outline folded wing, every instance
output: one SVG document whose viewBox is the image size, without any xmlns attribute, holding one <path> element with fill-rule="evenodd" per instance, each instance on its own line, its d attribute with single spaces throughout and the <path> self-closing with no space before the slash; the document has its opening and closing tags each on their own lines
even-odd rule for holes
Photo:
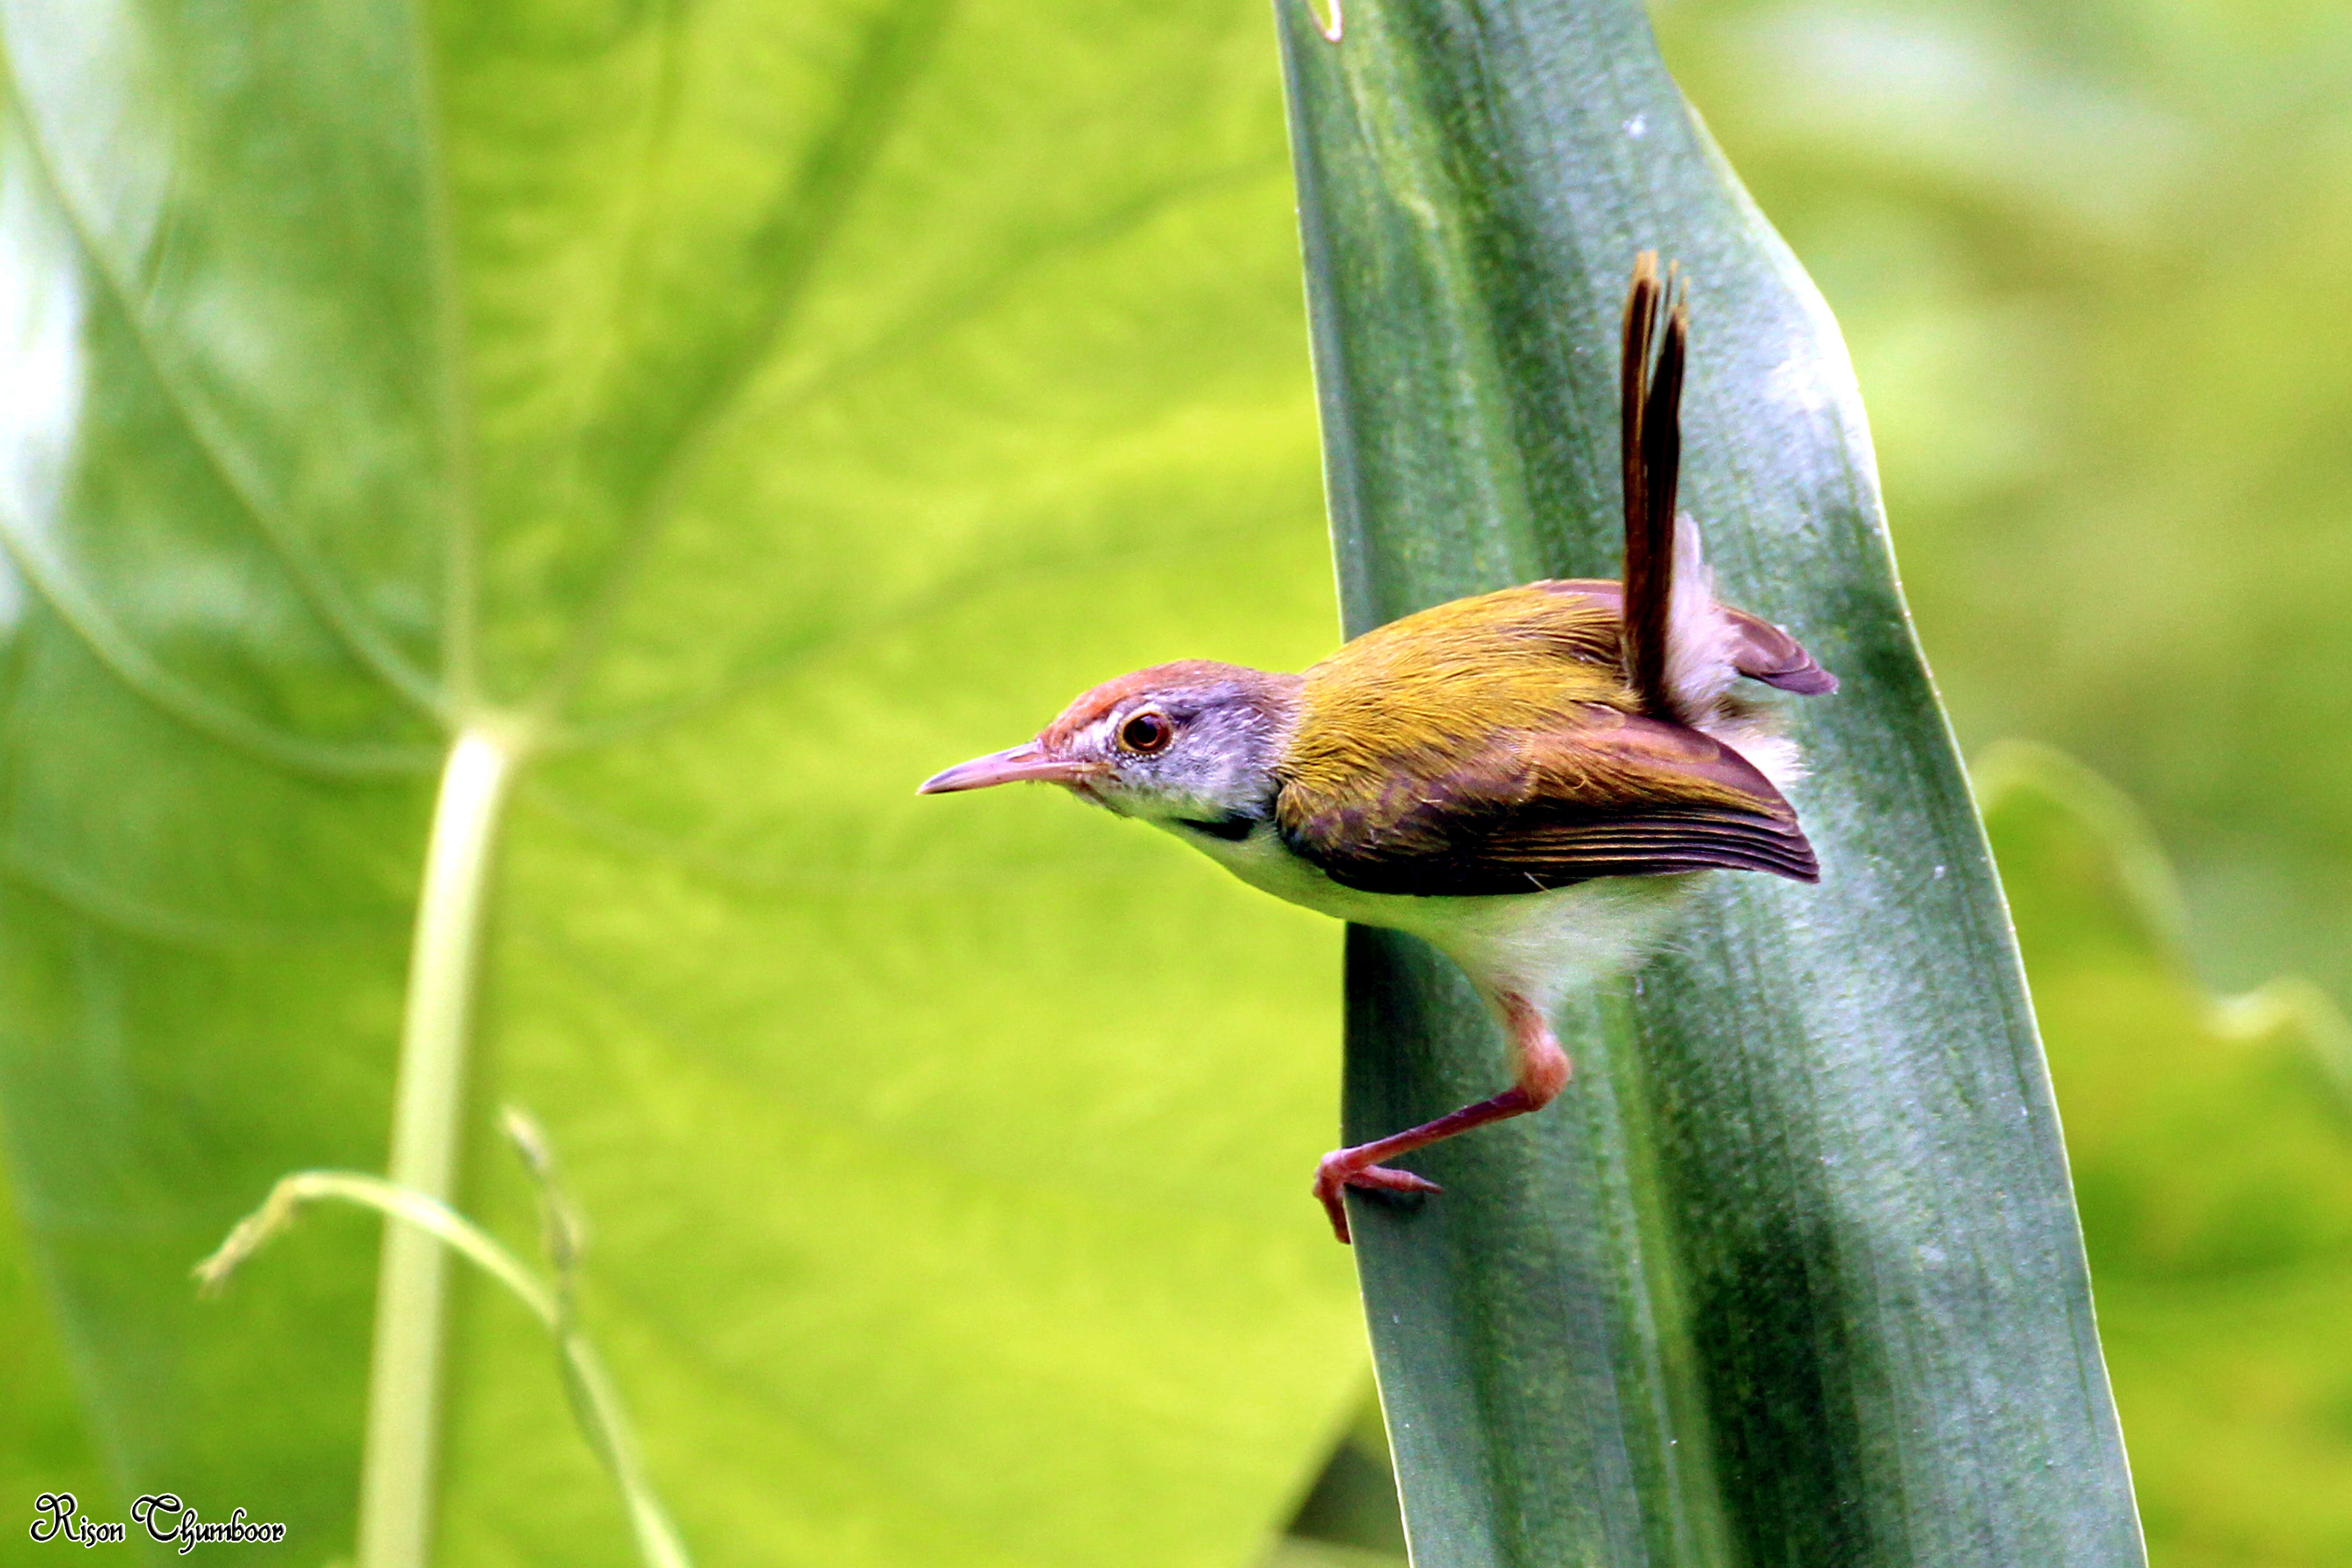
<svg viewBox="0 0 2352 1568">
<path fill-rule="evenodd" d="M 1787 801 L 1730 746 L 1686 727 L 1594 704 L 1579 704 L 1544 730 L 1498 729 L 1473 742 L 1450 744 L 1443 760 L 1422 748 L 1390 758 L 1374 788 L 1318 786 L 1313 768 L 1286 781 L 1276 803 L 1277 821 L 1291 848 L 1343 885 L 1370 892 L 1427 896 L 1475 896 L 1529 892 L 1600 878 L 1724 868 L 1762 871 L 1809 882 L 1819 879 L 1817 860 Z"/>
</svg>

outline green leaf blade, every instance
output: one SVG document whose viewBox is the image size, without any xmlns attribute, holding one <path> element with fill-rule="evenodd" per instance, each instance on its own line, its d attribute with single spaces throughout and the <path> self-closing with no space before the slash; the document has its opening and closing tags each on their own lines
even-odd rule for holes
<svg viewBox="0 0 2352 1568">
<path fill-rule="evenodd" d="M 456 1205 L 518 1248 L 536 1228 L 532 1194 L 490 1137 L 489 1108 L 511 1098 L 546 1119 L 592 1226 L 582 1301 L 698 1563 L 1217 1568 L 1254 1553 L 1291 1500 L 1362 1373 L 1351 1290 L 1302 1187 L 1328 1133 L 1338 935 L 1048 792 L 919 801 L 913 785 L 942 765 L 1032 732 L 1076 690 L 1121 669 L 1199 651 L 1296 668 L 1330 641 L 1277 79 L 1255 4 L 1108 14 L 1086 4 L 223 7 L 20 3 L 0 26 L 39 145 L 5 157 L 14 293 L 0 529 L 33 568 L 0 608 L 0 1084 L 15 1194 L 118 1483 L 288 1521 L 290 1550 L 323 1559 L 348 1547 L 376 1255 L 369 1227 L 324 1215 L 199 1304 L 186 1271 L 289 1169 L 381 1166 L 434 767 L 459 725 L 549 710 L 500 817 Z M 625 1524 L 570 1416 L 541 1333 L 511 1302 L 456 1285 L 436 1548 L 446 1561 L 626 1562 Z"/>
<path fill-rule="evenodd" d="M 1692 279 L 1694 341 L 1683 487 L 1728 600 L 1790 626 L 1845 684 L 1790 714 L 1814 774 L 1794 795 L 1824 862 L 1818 889 L 1717 876 L 1630 989 L 1579 1001 L 1564 1031 L 1580 1079 L 1550 1111 L 1427 1151 L 1446 1195 L 1411 1206 L 1359 1202 L 1361 1270 L 1417 1563 L 2137 1563 L 2140 1550 L 2046 1078 L 1983 837 L 1895 585 L 1852 372 L 1817 297 L 1716 158 L 1659 63 L 1638 6 L 1599 5 L 1359 4 L 1334 47 L 1290 5 L 1282 16 L 1341 585 L 1351 631 L 1444 598 L 1541 575 L 1614 574 L 1616 319 L 1633 252 L 1655 247 Z M 1402 938 L 1351 936 L 1348 1136 L 1376 1137 L 1494 1091 L 1503 1068 L 1489 1024 L 1451 966 Z"/>
</svg>

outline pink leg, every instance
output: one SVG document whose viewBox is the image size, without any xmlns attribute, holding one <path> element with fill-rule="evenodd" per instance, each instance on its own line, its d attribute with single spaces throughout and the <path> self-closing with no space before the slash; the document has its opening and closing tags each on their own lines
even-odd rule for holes
<svg viewBox="0 0 2352 1568">
<path fill-rule="evenodd" d="M 1522 997 L 1506 993 L 1499 1001 L 1517 1058 L 1517 1083 L 1506 1091 L 1429 1122 L 1366 1144 L 1337 1150 L 1319 1163 L 1313 1191 L 1325 1206 L 1338 1238 L 1344 1244 L 1351 1239 L 1343 1194 L 1346 1187 L 1433 1193 L 1443 1190 L 1437 1184 L 1411 1172 L 1385 1167 L 1379 1163 L 1488 1123 L 1538 1110 L 1554 1099 L 1570 1078 L 1570 1065 L 1541 1013 Z"/>
</svg>

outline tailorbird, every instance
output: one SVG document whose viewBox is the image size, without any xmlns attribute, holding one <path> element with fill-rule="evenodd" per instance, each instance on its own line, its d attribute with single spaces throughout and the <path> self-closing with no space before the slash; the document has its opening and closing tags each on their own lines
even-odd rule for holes
<svg viewBox="0 0 2352 1568">
<path fill-rule="evenodd" d="M 1637 259 L 1625 312 L 1621 384 L 1624 579 L 1541 581 L 1434 606 L 1361 636 L 1299 675 L 1192 659 L 1147 668 L 1087 691 L 1031 742 L 947 769 L 920 786 L 927 795 L 1039 780 L 1174 834 L 1257 889 L 1331 916 L 1419 935 L 1458 964 L 1495 1014 L 1516 1056 L 1516 1083 L 1503 1092 L 1430 1122 L 1325 1156 L 1313 1184 L 1340 1240 L 1349 1239 L 1345 1188 L 1437 1193 L 1434 1182 L 1381 1162 L 1486 1123 L 1538 1110 L 1558 1095 L 1571 1070 L 1549 1016 L 1570 987 L 1630 964 L 1663 931 L 1678 890 L 1702 870 L 1730 868 L 1814 882 L 1819 865 L 1782 789 L 1800 773 L 1799 755 L 1738 678 L 1801 694 L 1829 693 L 1837 684 L 1785 630 L 1717 601 L 1694 520 L 1675 508 L 1688 310 L 1647 251 Z"/>
</svg>

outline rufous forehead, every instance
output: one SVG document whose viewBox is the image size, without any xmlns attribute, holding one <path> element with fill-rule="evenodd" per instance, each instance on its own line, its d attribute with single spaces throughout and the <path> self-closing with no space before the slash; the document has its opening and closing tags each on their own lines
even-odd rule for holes
<svg viewBox="0 0 2352 1568">
<path fill-rule="evenodd" d="M 1067 742 L 1072 736 L 1101 720 L 1123 705 L 1147 694 L 1229 682 L 1236 673 L 1235 667 L 1211 660 L 1181 660 L 1143 668 L 1106 682 L 1080 695 L 1039 735 L 1039 742 L 1049 748 Z"/>
</svg>

